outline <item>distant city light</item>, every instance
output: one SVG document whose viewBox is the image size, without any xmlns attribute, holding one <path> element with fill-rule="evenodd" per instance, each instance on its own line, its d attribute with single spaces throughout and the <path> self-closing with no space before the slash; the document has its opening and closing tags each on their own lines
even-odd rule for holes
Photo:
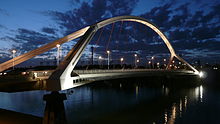
<svg viewBox="0 0 220 124">
<path fill-rule="evenodd" d="M 134 54 L 135 57 L 137 57 L 137 54 Z"/>
<path fill-rule="evenodd" d="M 123 62 L 124 60 L 124 58 L 121 58 L 120 61 Z"/>
</svg>

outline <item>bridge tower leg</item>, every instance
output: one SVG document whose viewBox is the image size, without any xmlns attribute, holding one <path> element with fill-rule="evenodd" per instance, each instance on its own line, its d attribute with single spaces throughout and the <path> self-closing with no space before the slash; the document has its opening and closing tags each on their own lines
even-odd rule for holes
<svg viewBox="0 0 220 124">
<path fill-rule="evenodd" d="M 73 72 L 72 72 L 74 68 L 81 56 L 87 45 L 90 41 L 96 32 L 97 26 L 98 25 L 92 25 L 94 26 L 90 26 L 90 27 L 81 38 L 77 43 L 70 51 L 54 72 L 52 74 L 48 80 L 47 81 L 47 90 L 54 91 L 56 91 L 68 89 L 74 87 L 73 81 L 73 77 L 76 76 L 77 76 L 77 74 L 73 74 Z"/>
</svg>

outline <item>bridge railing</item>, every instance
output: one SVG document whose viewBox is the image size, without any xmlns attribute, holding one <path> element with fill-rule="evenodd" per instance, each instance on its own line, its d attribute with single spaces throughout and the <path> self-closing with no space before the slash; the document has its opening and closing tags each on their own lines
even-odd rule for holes
<svg viewBox="0 0 220 124">
<path fill-rule="evenodd" d="M 119 73 L 134 72 L 147 72 L 145 71 L 150 72 L 178 72 L 189 73 L 193 73 L 193 71 L 185 70 L 172 70 L 156 69 L 116 69 L 104 70 L 99 69 L 95 70 L 73 70 L 75 73 L 80 74 L 85 74 L 100 73 Z"/>
</svg>

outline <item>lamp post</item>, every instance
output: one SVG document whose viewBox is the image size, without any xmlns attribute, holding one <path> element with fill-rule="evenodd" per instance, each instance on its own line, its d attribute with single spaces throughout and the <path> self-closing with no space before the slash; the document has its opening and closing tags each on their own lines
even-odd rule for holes
<svg viewBox="0 0 220 124">
<path fill-rule="evenodd" d="M 121 66 L 122 67 L 124 59 L 125 58 L 120 58 Z"/>
<path fill-rule="evenodd" d="M 155 57 L 153 55 L 151 58 L 152 64 L 152 68 L 154 68 L 154 61 Z"/>
<path fill-rule="evenodd" d="M 166 68 L 166 59 L 163 59 L 164 63 L 164 68 Z"/>
<path fill-rule="evenodd" d="M 134 59 L 135 64 L 134 62 L 135 65 L 135 69 L 137 66 L 137 54 L 134 54 L 135 60 Z"/>
<path fill-rule="evenodd" d="M 12 54 L 13 60 L 13 69 L 14 71 L 15 62 L 14 61 L 16 50 L 12 50 L 12 52 L 13 56 Z"/>
<path fill-rule="evenodd" d="M 57 67 L 59 65 L 60 57 L 60 44 L 58 44 L 56 45 L 57 49 Z"/>
<path fill-rule="evenodd" d="M 98 57 L 99 63 L 100 68 L 102 64 L 102 56 L 100 56 Z"/>
<path fill-rule="evenodd" d="M 141 61 L 138 59 L 136 61 L 136 69 L 138 67 L 138 63 Z"/>
<path fill-rule="evenodd" d="M 148 61 L 149 67 L 150 69 L 151 67 L 151 61 Z"/>
<path fill-rule="evenodd" d="M 109 70 L 110 60 L 110 52 L 111 51 L 107 50 L 108 58 L 108 68 Z"/>
<path fill-rule="evenodd" d="M 159 69 L 160 65 L 159 61 L 157 64 L 157 68 Z"/>
</svg>

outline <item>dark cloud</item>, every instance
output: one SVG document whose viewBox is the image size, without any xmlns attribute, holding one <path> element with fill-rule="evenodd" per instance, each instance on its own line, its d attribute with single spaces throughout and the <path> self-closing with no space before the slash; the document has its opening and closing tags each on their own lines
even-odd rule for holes
<svg viewBox="0 0 220 124">
<path fill-rule="evenodd" d="M 65 35 L 70 33 L 87 25 L 89 25 L 94 24 L 94 23 L 110 17 L 122 15 L 130 15 L 137 1 L 138 0 L 119 0 L 121 1 L 109 0 L 105 1 L 105 0 L 102 1 L 98 0 L 93 0 L 91 4 L 87 3 L 88 2 L 83 2 L 79 8 L 71 10 L 64 13 L 60 12 L 56 12 L 52 11 L 47 12 L 47 14 L 51 15 L 57 22 L 61 27 L 66 29 Z"/>
<path fill-rule="evenodd" d="M 183 30 L 175 29 L 177 30 L 170 31 L 169 34 L 169 39 L 172 41 L 184 41 L 182 40 L 186 41 L 190 41 L 192 38 L 192 34 L 190 30 L 186 29 L 187 30 Z"/>
<path fill-rule="evenodd" d="M 42 27 L 42 32 L 43 32 L 50 34 L 56 34 L 56 29 L 52 28 L 44 27 L 43 29 Z"/>
<path fill-rule="evenodd" d="M 165 4 L 153 8 L 149 11 L 139 16 L 140 16 L 149 20 L 155 24 L 163 31 L 167 34 L 174 47 L 176 51 L 195 49 L 199 50 L 206 49 L 215 51 L 219 49 L 219 40 L 213 40 L 219 37 L 219 13 L 220 3 L 213 6 L 207 11 L 201 9 L 194 12 L 189 11 L 189 7 L 192 7 L 193 4 L 187 3 L 177 6 L 175 2 L 164 2 Z M 73 31 L 102 20 L 108 18 L 121 15 L 130 15 L 132 11 L 135 1 L 126 1 L 128 0 L 116 1 L 111 0 L 105 1 L 93 0 L 91 4 L 83 2 L 79 8 L 69 11 L 65 13 L 57 12 L 48 12 L 60 25 L 62 27 L 66 30 L 65 35 Z M 120 48 L 121 52 L 142 50 L 142 52 L 149 53 L 160 53 L 167 52 L 166 46 L 161 45 L 162 40 L 158 36 L 152 29 L 148 28 L 143 28 L 143 25 L 128 22 L 123 24 L 123 28 L 120 32 L 120 28 L 121 22 L 114 24 L 114 31 L 110 40 L 109 46 L 107 46 L 111 49 L 116 50 Z M 111 30 L 112 25 L 107 25 L 104 29 L 99 45 L 100 51 L 105 51 L 106 47 Z M 93 39 L 91 44 L 95 44 L 95 42 L 98 38 L 99 31 Z"/>
<path fill-rule="evenodd" d="M 17 30 L 17 34 L 14 36 L 16 37 L 6 36 L 0 39 L 2 40 L 17 43 L 15 44 L 14 44 L 13 48 L 18 49 L 20 49 L 20 52 L 23 53 L 37 48 L 42 45 L 50 42 L 58 38 L 54 36 L 48 36 L 50 35 L 43 34 L 39 32 L 34 31 L 26 29 L 23 29 L 21 28 Z"/>
<path fill-rule="evenodd" d="M 147 19 L 151 21 L 161 28 L 163 28 L 167 29 L 167 27 L 165 27 L 170 25 L 167 25 L 169 21 L 171 12 L 173 12 L 169 9 L 171 8 L 171 4 L 165 4 L 165 5 L 158 7 L 154 7 L 156 8 L 151 9 L 151 11 L 146 13 L 140 16 Z"/>
<path fill-rule="evenodd" d="M 220 19 L 220 4 L 218 3 L 212 6 L 207 10 L 199 9 L 194 12 L 191 11 L 192 3 L 188 3 L 177 6 L 176 2 L 170 2 L 161 0 L 163 1 L 161 5 L 153 8 L 147 12 L 138 16 L 145 18 L 157 25 L 167 35 L 173 46 L 178 53 L 190 54 L 185 51 L 195 50 L 196 49 L 198 53 L 203 50 L 212 51 L 217 54 L 220 48 L 220 43 L 219 39 L 220 33 L 220 27 L 219 23 Z M 109 37 L 113 24 L 104 27 L 98 46 L 96 53 L 100 54 L 107 49 L 118 50 L 123 53 L 129 52 L 134 53 L 134 51 L 139 51 L 144 54 L 157 54 L 169 53 L 169 52 L 163 42 L 153 30 L 140 24 L 132 22 L 118 22 L 114 24 L 114 27 L 112 35 L 109 41 Z M 123 15 L 131 15 L 132 12 L 138 0 L 94 0 L 89 2 L 83 2 L 79 0 L 73 0 L 79 7 L 66 12 L 49 11 L 45 14 L 50 16 L 58 23 L 59 27 L 63 31 L 63 35 L 66 35 L 86 26 L 108 18 Z M 15 37 L 4 37 L 22 45 L 20 46 L 25 52 L 36 48 L 41 45 L 57 39 L 56 33 L 60 30 L 49 27 L 45 27 L 39 32 L 26 29 L 18 29 Z M 99 30 L 92 40 L 91 44 L 95 45 L 102 30 Z"/>
<path fill-rule="evenodd" d="M 204 26 L 202 27 L 201 27 L 193 29 L 192 36 L 194 37 L 191 37 L 196 39 L 194 40 L 203 41 L 201 40 L 206 40 L 212 38 L 216 38 L 219 33 L 220 26 L 216 27 L 210 27 Z"/>
<path fill-rule="evenodd" d="M 15 37 L 16 40 L 19 40 L 20 44 L 21 42 L 22 44 L 21 48 L 26 51 L 32 50 L 40 46 L 41 45 L 48 43 L 56 39 L 57 39 L 57 37 L 51 36 L 46 35 L 39 32 L 34 31 L 26 29 L 18 29 L 18 33 Z"/>
</svg>

